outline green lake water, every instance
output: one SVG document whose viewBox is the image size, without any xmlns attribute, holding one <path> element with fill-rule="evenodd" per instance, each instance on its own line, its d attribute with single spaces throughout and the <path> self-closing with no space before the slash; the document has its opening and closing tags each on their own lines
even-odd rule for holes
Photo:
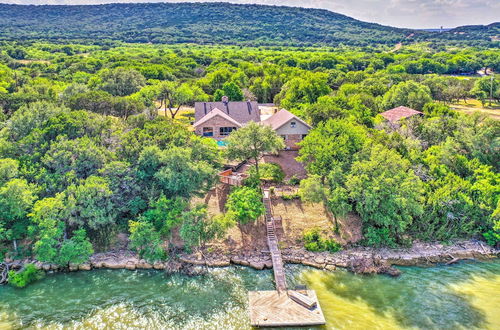
<svg viewBox="0 0 500 330">
<path fill-rule="evenodd" d="M 240 267 L 212 269 L 209 274 L 195 277 L 176 275 L 170 276 L 158 271 L 101 270 L 51 275 L 25 289 L 17 289 L 6 286 L 0 287 L 0 329 L 36 328 L 49 329 L 128 329 L 137 328 L 160 329 L 250 329 L 247 313 L 247 291 L 273 289 L 271 271 L 257 271 Z M 463 262 L 453 265 L 428 268 L 409 267 L 401 268 L 403 274 L 397 278 L 378 275 L 369 276 L 355 275 L 343 270 L 325 272 L 299 266 L 286 267 L 290 286 L 305 284 L 316 291 L 327 320 L 326 329 L 500 329 L 500 260 L 490 262 Z"/>
</svg>

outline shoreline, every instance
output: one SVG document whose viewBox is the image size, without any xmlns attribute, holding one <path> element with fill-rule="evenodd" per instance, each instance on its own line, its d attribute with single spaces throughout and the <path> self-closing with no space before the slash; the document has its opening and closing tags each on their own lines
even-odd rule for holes
<svg viewBox="0 0 500 330">
<path fill-rule="evenodd" d="M 500 254 L 500 249 L 496 249 L 476 240 L 466 240 L 447 245 L 436 243 L 416 243 L 410 248 L 400 248 L 396 249 L 382 248 L 356 247 L 333 253 L 326 252 L 316 253 L 310 252 L 303 249 L 283 249 L 282 254 L 285 264 L 299 264 L 325 270 L 332 271 L 338 267 L 345 268 L 355 273 L 370 274 L 387 274 L 393 276 L 399 275 L 400 271 L 392 266 L 426 266 L 442 263 L 449 264 L 466 259 L 472 259 L 485 260 L 498 258 Z M 130 270 L 143 269 L 150 269 L 163 270 L 169 273 L 181 273 L 189 275 L 196 275 L 204 273 L 207 267 L 224 267 L 234 265 L 248 266 L 257 270 L 272 269 L 272 263 L 268 251 L 244 251 L 229 254 L 213 253 L 179 254 L 167 261 L 151 263 L 139 258 L 136 253 L 128 250 L 120 250 L 93 254 L 89 262 L 79 265 L 70 264 L 68 268 L 32 260 L 21 260 L 10 262 L 10 269 L 21 269 L 24 264 L 33 263 L 37 268 L 46 272 L 87 271 L 94 269 L 126 269 Z"/>
</svg>

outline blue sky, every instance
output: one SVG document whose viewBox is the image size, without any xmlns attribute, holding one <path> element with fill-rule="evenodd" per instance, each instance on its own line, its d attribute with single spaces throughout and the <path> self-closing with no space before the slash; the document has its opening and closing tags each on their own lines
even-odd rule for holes
<svg viewBox="0 0 500 330">
<path fill-rule="evenodd" d="M 489 24 L 500 20 L 500 0 L 228 0 L 210 0 L 213 1 L 223 1 L 235 3 L 258 3 L 262 4 L 295 6 L 315 8 L 322 8 L 347 15 L 360 20 L 399 27 L 418 28 L 454 27 L 462 25 Z M 0 0 L 3 3 L 30 4 L 91 4 L 121 2 L 197 2 L 201 0 L 184 1 L 180 0 Z"/>
</svg>

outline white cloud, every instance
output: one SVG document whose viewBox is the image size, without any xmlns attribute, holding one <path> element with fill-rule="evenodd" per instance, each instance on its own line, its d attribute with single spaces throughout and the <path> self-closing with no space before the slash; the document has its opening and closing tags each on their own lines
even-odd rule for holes
<svg viewBox="0 0 500 330">
<path fill-rule="evenodd" d="M 432 28 L 441 26 L 452 27 L 461 25 L 488 24 L 500 20 L 500 0 L 209 0 L 211 1 L 239 3 L 255 3 L 273 5 L 282 5 L 315 8 L 322 8 L 350 16 L 360 20 L 401 27 L 416 28 Z M 186 2 L 182 0 L 0 0 L 4 3 L 29 4 L 94 4 L 124 2 Z M 190 0 L 190 2 L 205 2 L 202 0 Z"/>
</svg>

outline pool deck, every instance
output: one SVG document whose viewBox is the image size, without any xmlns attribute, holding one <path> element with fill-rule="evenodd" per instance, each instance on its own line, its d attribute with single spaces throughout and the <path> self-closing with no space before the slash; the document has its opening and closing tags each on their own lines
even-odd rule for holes
<svg viewBox="0 0 500 330">
<path fill-rule="evenodd" d="M 249 297 L 250 317 L 251 325 L 255 327 L 306 327 L 326 324 L 325 319 L 314 290 L 300 291 L 297 292 L 307 295 L 308 298 L 316 302 L 316 307 L 309 309 L 292 300 L 288 295 L 288 291 L 279 293 L 278 291 L 249 291 Z"/>
</svg>

